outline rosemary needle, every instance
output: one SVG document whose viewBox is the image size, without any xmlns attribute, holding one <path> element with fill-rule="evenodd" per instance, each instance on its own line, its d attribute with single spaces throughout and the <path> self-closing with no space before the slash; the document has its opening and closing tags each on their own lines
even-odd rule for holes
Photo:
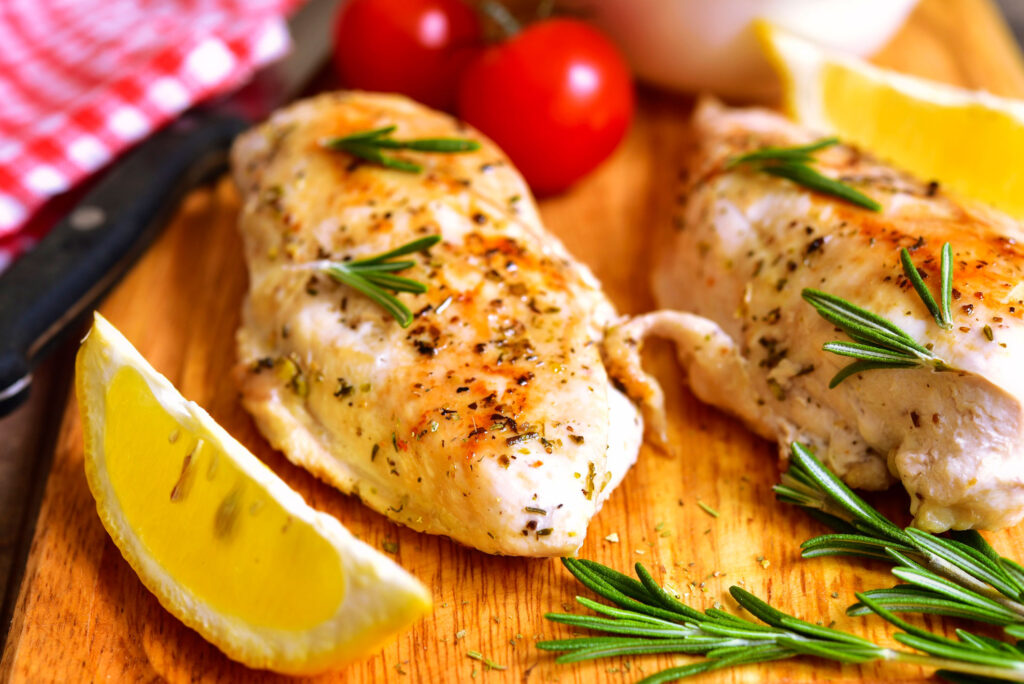
<svg viewBox="0 0 1024 684">
<path fill-rule="evenodd" d="M 426 138 L 406 140 L 397 140 L 389 136 L 396 130 L 396 126 L 392 125 L 375 129 L 357 132 L 346 136 L 325 140 L 321 144 L 327 148 L 346 152 L 361 159 L 389 168 L 412 173 L 422 172 L 422 165 L 387 154 L 382 150 L 398 150 L 403 149 L 423 152 L 444 153 L 458 153 L 474 151 L 480 149 L 480 143 L 471 140 L 452 138 Z"/>
<path fill-rule="evenodd" d="M 354 261 L 334 261 L 323 269 L 330 277 L 358 291 L 382 307 L 406 329 L 414 319 L 409 308 L 394 295 L 399 292 L 424 293 L 428 289 L 426 285 L 414 280 L 393 274 L 411 267 L 416 263 L 411 260 L 394 261 L 399 257 L 426 250 L 440 241 L 442 236 L 436 235 L 414 240 L 399 247 L 379 255 Z"/>
<path fill-rule="evenodd" d="M 766 147 L 731 159 L 726 162 L 727 169 L 740 164 L 747 164 L 759 171 L 786 179 L 820 193 L 836 197 L 850 203 L 872 211 L 880 211 L 881 204 L 846 183 L 828 177 L 809 166 L 814 159 L 812 153 L 839 144 L 838 138 L 831 137 L 807 145 L 792 147 Z"/>
</svg>

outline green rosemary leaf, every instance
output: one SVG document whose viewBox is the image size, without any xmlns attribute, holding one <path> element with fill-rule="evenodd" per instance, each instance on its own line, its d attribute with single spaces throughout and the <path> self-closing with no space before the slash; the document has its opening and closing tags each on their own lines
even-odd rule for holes
<svg viewBox="0 0 1024 684">
<path fill-rule="evenodd" d="M 735 639 L 758 641 L 765 640 L 773 640 L 777 638 L 777 631 L 770 629 L 752 629 L 748 627 L 756 623 L 746 623 L 742 626 L 730 621 L 724 621 L 718 622 L 709 621 L 700 623 L 700 630 L 708 634 Z"/>
<path fill-rule="evenodd" d="M 409 308 L 392 295 L 374 285 L 362 277 L 335 266 L 328 266 L 325 271 L 329 276 L 361 293 L 386 310 L 392 317 L 396 319 L 403 328 L 407 328 L 413 320 L 412 314 Z"/>
<path fill-rule="evenodd" d="M 966 605 L 958 601 L 944 598 L 932 592 L 909 585 L 898 585 L 891 589 L 877 589 L 864 592 L 872 601 L 890 611 L 897 613 L 925 613 L 978 621 L 990 624 L 1005 625 L 1013 622 L 1017 617 L 1008 611 L 999 612 L 974 606 Z M 848 607 L 846 613 L 851 616 L 862 616 L 874 612 L 865 604 L 859 602 Z"/>
<path fill-rule="evenodd" d="M 876 346 L 853 342 L 834 341 L 824 344 L 822 350 L 843 356 L 890 365 L 897 364 L 904 367 L 908 362 L 912 365 L 918 365 L 918 357 Z"/>
<path fill-rule="evenodd" d="M 802 163 L 784 161 L 776 164 L 763 165 L 760 170 L 766 173 L 789 180 L 815 191 L 842 199 L 850 203 L 872 211 L 881 211 L 881 206 L 878 202 L 845 183 L 828 177 Z"/>
<path fill-rule="evenodd" d="M 440 242 L 442 238 L 440 235 L 429 235 L 431 236 L 422 237 L 400 246 L 392 250 L 379 255 L 350 262 L 353 265 L 359 265 L 378 264 L 385 261 L 389 261 L 397 257 L 415 253 L 426 250 Z"/>
<path fill-rule="evenodd" d="M 580 637 L 555 640 L 538 641 L 535 645 L 542 650 L 561 652 L 581 650 L 613 644 L 622 643 L 623 637 Z M 552 614 L 544 614 L 546 619 Z"/>
<path fill-rule="evenodd" d="M 941 253 L 941 278 L 940 286 L 942 310 L 942 317 L 945 328 L 952 328 L 952 315 L 951 306 L 952 292 L 953 264 L 952 249 L 950 243 L 946 242 L 943 246 Z"/>
<path fill-rule="evenodd" d="M 341 150 L 361 159 L 389 168 L 410 173 L 418 173 L 422 171 L 422 166 L 416 163 L 404 160 L 384 154 L 374 140 L 361 141 L 356 139 L 351 141 L 340 141 L 332 145 L 332 149 Z"/>
<path fill-rule="evenodd" d="M 674 620 L 667 620 L 604 604 L 578 595 L 575 600 L 582 605 L 595 611 L 613 617 L 632 620 L 641 621 L 649 624 L 671 626 L 678 626 L 678 622 Z"/>
<path fill-rule="evenodd" d="M 611 586 L 632 599 L 643 602 L 649 598 L 648 592 L 641 582 L 631 577 L 595 562 L 585 559 L 569 559 L 575 565 L 598 577 Z"/>
<path fill-rule="evenodd" d="M 672 667 L 639 680 L 636 684 L 665 684 L 669 682 L 673 682 L 722 667 L 721 661 L 709 660 L 704 660 L 681 666 Z"/>
<path fill-rule="evenodd" d="M 365 280 L 381 288 L 397 292 L 424 293 L 428 291 L 428 287 L 424 284 L 408 278 L 386 274 L 379 274 L 375 273 L 362 276 Z"/>
<path fill-rule="evenodd" d="M 620 637 L 619 643 L 608 643 L 607 645 L 570 651 L 556 659 L 557 663 L 562 664 L 571 663 L 600 658 L 629 655 L 643 655 L 659 653 L 702 653 L 706 650 L 703 646 L 689 642 L 685 639 L 660 639 L 654 640 L 643 638 L 634 638 Z M 540 649 L 543 642 L 537 642 L 536 646 Z"/>
<path fill-rule="evenodd" d="M 678 625 L 667 627 L 657 626 L 647 622 L 569 614 L 548 614 L 544 616 L 551 621 L 578 627 L 604 631 L 609 633 L 638 636 L 646 636 L 663 638 L 678 637 L 684 636 L 692 631 Z"/>
<path fill-rule="evenodd" d="M 368 263 L 352 261 L 346 262 L 346 270 L 363 274 L 384 273 L 388 273 L 400 271 L 414 266 L 416 262 L 409 260 L 402 261 L 382 262 L 370 262 Z"/>
<path fill-rule="evenodd" d="M 833 389 L 851 376 L 864 372 L 872 370 L 911 368 L 921 364 L 915 362 L 897 363 L 887 362 L 857 361 L 846 366 L 842 369 L 830 380 L 829 389 Z"/>
<path fill-rule="evenodd" d="M 480 149 L 480 143 L 471 140 L 447 138 L 425 138 L 416 140 L 400 141 L 388 139 L 376 141 L 375 144 L 392 149 L 407 149 L 424 152 L 455 153 L 475 151 Z"/>
<path fill-rule="evenodd" d="M 981 635 L 976 635 L 959 628 L 954 630 L 961 641 L 968 643 L 980 649 L 985 649 L 994 652 L 1007 653 L 1016 656 L 1020 656 L 1024 655 L 1024 651 L 1014 645 L 985 636 Z"/>
<path fill-rule="evenodd" d="M 704 616 L 699 612 L 683 604 L 675 599 L 656 583 L 654 579 L 642 564 L 638 562 L 634 566 L 638 577 L 650 596 L 668 610 L 685 618 L 695 620 L 702 620 Z"/>
<path fill-rule="evenodd" d="M 801 557 L 806 558 L 841 555 L 850 556 L 858 556 L 886 560 L 890 558 L 884 549 L 888 547 L 899 544 L 889 539 L 880 540 L 869 536 L 853 534 L 831 534 L 821 536 L 805 541 L 801 546 Z M 912 552 L 914 548 L 902 547 Z"/>
<path fill-rule="evenodd" d="M 999 603 L 926 570 L 915 568 L 897 567 L 892 569 L 892 573 L 902 580 L 911 584 L 928 589 L 939 594 L 967 605 L 976 606 L 994 612 L 999 612 L 1002 607 Z"/>
<path fill-rule="evenodd" d="M 397 170 L 413 173 L 422 172 L 422 166 L 413 162 L 384 154 L 382 149 L 398 150 L 402 149 L 434 153 L 461 153 L 474 151 L 480 149 L 480 143 L 471 140 L 452 138 L 428 138 L 405 140 L 397 140 L 389 136 L 397 129 L 393 125 L 326 140 L 321 143 L 324 147 L 345 152 L 364 160 Z"/>
<path fill-rule="evenodd" d="M 998 560 L 1000 567 L 1002 567 L 1018 586 L 1024 585 L 1024 567 L 1010 559 L 1001 556 Z"/>
<path fill-rule="evenodd" d="M 1011 657 L 1007 654 L 1000 654 L 983 651 L 955 644 L 951 645 L 934 641 L 911 634 L 897 633 L 892 636 L 896 641 L 934 656 L 964 663 L 971 663 L 1004 669 L 1010 671 L 1016 671 L 1018 680 L 1024 676 L 1024 658 Z"/>
<path fill-rule="evenodd" d="M 993 547 L 975 530 L 952 530 L 949 534 L 952 539 L 973 549 L 993 563 L 1002 571 L 1003 575 L 1015 588 L 1017 598 L 1024 598 L 1024 569 L 1012 560 L 1000 557 Z"/>
<path fill-rule="evenodd" d="M 882 649 L 870 642 L 867 646 L 826 643 L 788 637 L 783 637 L 778 640 L 779 644 L 798 653 L 820 657 L 845 663 L 863 663 L 878 659 L 882 654 Z"/>
<path fill-rule="evenodd" d="M 332 146 L 342 142 L 363 141 L 379 138 L 389 135 L 395 131 L 398 126 L 391 125 L 384 127 L 354 133 L 340 138 L 336 138 L 325 142 L 325 146 Z"/>
<path fill-rule="evenodd" d="M 971 547 L 955 541 L 942 539 L 913 528 L 907 528 L 906 533 L 910 536 L 914 546 L 924 552 L 938 557 L 959 568 L 968 574 L 990 585 L 1005 596 L 1012 596 L 1018 594 L 1017 588 L 1002 568 Z"/>
<path fill-rule="evenodd" d="M 719 623 L 731 624 L 744 629 L 767 632 L 775 632 L 776 630 L 769 626 L 758 624 L 715 608 L 711 608 L 704 612 L 706 615 Z M 700 625 L 703 629 L 704 622 Z"/>
<path fill-rule="evenodd" d="M 830 137 L 805 145 L 785 148 L 781 147 L 767 147 L 730 159 L 726 164 L 726 169 L 742 163 L 779 161 L 784 162 L 805 162 L 813 160 L 811 154 L 825 148 L 838 144 L 839 140 L 835 137 Z"/>
<path fill-rule="evenodd" d="M 908 279 L 924 304 L 933 317 L 937 325 L 944 328 L 949 328 L 953 324 L 945 322 L 942 312 L 931 293 L 928 289 L 920 273 L 914 265 L 911 259 L 909 251 L 903 247 L 900 252 L 900 257 L 903 270 L 905 275 Z"/>
<path fill-rule="evenodd" d="M 793 442 L 791 449 L 792 459 L 814 478 L 816 485 L 846 510 L 878 532 L 887 537 L 906 544 L 909 540 L 906 534 L 856 495 L 817 459 L 811 451 L 798 442 Z"/>
<path fill-rule="evenodd" d="M 922 346 L 896 325 L 885 319 L 853 304 L 840 297 L 807 287 L 802 292 L 802 297 L 815 308 L 819 315 L 840 328 L 858 342 L 877 345 L 892 350 L 904 351 L 923 359 L 935 359 L 934 355 Z"/>
<path fill-rule="evenodd" d="M 875 614 L 901 629 L 909 635 L 915 636 L 933 643 L 956 647 L 957 643 L 941 635 L 926 631 L 907 622 L 875 601 L 864 593 L 859 592 L 854 595 Z"/>
</svg>

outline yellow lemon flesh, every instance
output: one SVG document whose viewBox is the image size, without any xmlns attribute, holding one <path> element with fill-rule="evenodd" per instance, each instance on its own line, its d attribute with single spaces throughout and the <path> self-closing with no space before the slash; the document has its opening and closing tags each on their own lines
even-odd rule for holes
<svg viewBox="0 0 1024 684">
<path fill-rule="evenodd" d="M 98 315 L 79 352 L 76 367 L 76 386 L 84 426 L 86 475 L 104 525 L 128 562 L 164 607 L 232 658 L 250 666 L 290 673 L 315 673 L 368 654 L 430 609 L 430 596 L 419 583 L 389 559 L 351 536 L 335 518 L 313 510 L 289 487 L 193 403 L 186 401 L 165 378 L 158 374 L 114 327 Z"/>
<path fill-rule="evenodd" d="M 883 69 L 849 56 L 826 51 L 809 42 L 761 22 L 757 32 L 783 83 L 785 109 L 799 122 L 816 131 L 838 135 L 843 141 L 855 144 L 925 180 L 935 180 L 955 192 L 989 204 L 1020 218 L 1024 218 L 1024 168 L 1018 162 L 1024 155 L 1024 102 L 1002 98 L 983 92 L 966 90 Z"/>
</svg>

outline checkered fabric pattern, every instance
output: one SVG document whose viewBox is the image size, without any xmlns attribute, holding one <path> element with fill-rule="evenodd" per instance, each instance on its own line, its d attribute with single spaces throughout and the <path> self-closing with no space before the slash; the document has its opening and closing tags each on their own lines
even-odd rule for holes
<svg viewBox="0 0 1024 684">
<path fill-rule="evenodd" d="M 1 0 L 0 7 L 0 271 L 39 237 L 41 228 L 25 229 L 33 215 L 52 197 L 72 188 L 132 145 L 198 101 L 240 84 L 260 65 L 283 55 L 290 45 L 283 17 L 302 0 Z"/>
</svg>

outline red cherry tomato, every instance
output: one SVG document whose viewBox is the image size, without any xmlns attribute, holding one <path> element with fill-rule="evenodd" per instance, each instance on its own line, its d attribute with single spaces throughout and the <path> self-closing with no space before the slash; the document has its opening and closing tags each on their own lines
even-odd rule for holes
<svg viewBox="0 0 1024 684">
<path fill-rule="evenodd" d="M 577 20 L 551 19 L 530 26 L 507 41 L 487 49 L 464 72 L 459 90 L 458 109 L 460 116 L 492 138 L 511 157 L 535 192 L 543 194 L 561 191 L 591 170 L 609 155 L 624 136 L 633 114 L 634 98 L 630 72 L 614 45 L 595 29 Z"/>
<path fill-rule="evenodd" d="M 333 61 L 346 87 L 368 90 L 402 93 L 436 108 L 451 110 L 454 106 L 459 74 L 469 61 L 478 54 L 482 42 L 480 22 L 475 11 L 459 0 L 349 0 L 341 9 L 335 21 Z"/>
</svg>

